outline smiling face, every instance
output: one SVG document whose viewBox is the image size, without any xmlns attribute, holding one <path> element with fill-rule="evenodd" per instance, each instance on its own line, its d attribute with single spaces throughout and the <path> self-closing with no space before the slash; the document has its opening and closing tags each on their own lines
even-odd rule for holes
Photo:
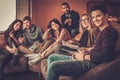
<svg viewBox="0 0 120 80">
<path fill-rule="evenodd" d="M 81 20 L 81 24 L 83 28 L 88 28 L 90 25 L 89 19 L 87 15 L 83 15 L 85 16 L 82 16 Z"/>
<path fill-rule="evenodd" d="M 103 14 L 100 10 L 96 10 L 91 13 L 93 23 L 98 27 L 102 27 L 106 22 L 108 16 L 105 14 Z"/>
<path fill-rule="evenodd" d="M 31 21 L 27 20 L 23 21 L 23 23 L 24 27 L 29 29 L 31 25 Z"/>
<path fill-rule="evenodd" d="M 22 25 L 19 21 L 13 25 L 15 26 L 13 27 L 15 31 L 17 31 L 22 27 L 20 26 Z"/>
<path fill-rule="evenodd" d="M 59 30 L 59 25 L 54 22 L 51 22 L 51 26 L 53 30 Z"/>
<path fill-rule="evenodd" d="M 62 6 L 62 11 L 66 14 L 68 14 L 70 11 L 70 7 L 67 5 L 62 5 L 61 8 Z"/>
</svg>

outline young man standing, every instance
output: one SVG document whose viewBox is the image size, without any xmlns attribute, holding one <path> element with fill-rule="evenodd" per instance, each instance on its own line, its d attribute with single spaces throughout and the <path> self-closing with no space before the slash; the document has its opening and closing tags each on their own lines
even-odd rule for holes
<svg viewBox="0 0 120 80">
<path fill-rule="evenodd" d="M 63 13 L 61 17 L 61 20 L 63 27 L 67 28 L 70 33 L 71 33 L 71 37 L 74 37 L 78 32 L 79 34 L 79 20 L 80 18 L 78 13 L 72 10 L 70 10 L 70 7 L 68 3 L 67 2 L 63 2 L 61 5 L 61 6 Z"/>
<path fill-rule="evenodd" d="M 79 50 L 79 53 L 76 53 L 71 56 L 60 55 L 56 54 L 52 54 L 52 55 L 48 57 L 48 68 L 47 73 L 46 80 L 58 80 L 60 75 L 69 76 L 78 76 L 88 71 L 94 67 L 99 64 L 113 60 L 115 58 L 114 55 L 115 46 L 117 41 L 118 36 L 118 32 L 111 26 L 109 24 L 107 20 L 108 16 L 107 8 L 103 5 L 99 4 L 100 5 L 96 5 L 91 8 L 91 15 L 93 22 L 100 30 L 100 32 L 97 37 L 96 43 L 93 49 L 92 49 L 86 53 L 80 52 Z"/>
</svg>

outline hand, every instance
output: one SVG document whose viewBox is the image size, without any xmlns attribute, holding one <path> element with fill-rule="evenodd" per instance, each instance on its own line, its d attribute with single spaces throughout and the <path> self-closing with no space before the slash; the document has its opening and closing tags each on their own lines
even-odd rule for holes
<svg viewBox="0 0 120 80">
<path fill-rule="evenodd" d="M 50 35 L 50 32 L 52 29 L 53 28 L 49 28 L 45 31 L 48 32 Z"/>
<path fill-rule="evenodd" d="M 82 53 L 75 53 L 71 56 L 73 56 L 73 58 L 78 60 L 83 61 L 83 57 L 85 55 Z"/>
<path fill-rule="evenodd" d="M 90 50 L 94 48 L 92 47 L 88 48 L 82 47 L 78 49 L 79 54 L 80 53 L 89 54 L 89 52 L 92 51 Z"/>
<path fill-rule="evenodd" d="M 19 37 L 18 40 L 21 45 L 24 41 L 24 38 L 23 37 Z"/>
<path fill-rule="evenodd" d="M 68 19 L 68 25 L 71 26 L 72 20 L 73 19 Z"/>
<path fill-rule="evenodd" d="M 42 48 L 43 44 L 44 43 L 38 43 L 37 48 Z"/>
<path fill-rule="evenodd" d="M 69 23 L 69 19 L 66 19 L 64 23 L 64 24 L 68 24 Z"/>
<path fill-rule="evenodd" d="M 43 47 L 39 52 L 39 54 L 43 53 L 44 51 Z"/>
<path fill-rule="evenodd" d="M 117 17 L 109 16 L 108 21 L 118 21 Z"/>
<path fill-rule="evenodd" d="M 46 51 L 43 51 L 40 56 L 42 60 L 43 59 L 45 58 Z"/>
<path fill-rule="evenodd" d="M 84 47 L 80 47 L 79 49 L 78 47 L 78 52 L 80 53 L 84 53 L 85 52 L 85 48 Z"/>
<path fill-rule="evenodd" d="M 14 36 L 13 32 L 10 32 L 9 35 L 12 39 Z"/>
<path fill-rule="evenodd" d="M 62 45 L 65 46 L 67 45 L 67 42 L 63 40 L 62 41 Z"/>
<path fill-rule="evenodd" d="M 8 51 L 10 51 L 10 53 L 14 54 L 18 51 L 17 50 L 16 48 L 12 48 Z"/>
<path fill-rule="evenodd" d="M 73 44 L 75 42 L 73 40 L 69 40 L 67 41 L 69 44 Z"/>
</svg>

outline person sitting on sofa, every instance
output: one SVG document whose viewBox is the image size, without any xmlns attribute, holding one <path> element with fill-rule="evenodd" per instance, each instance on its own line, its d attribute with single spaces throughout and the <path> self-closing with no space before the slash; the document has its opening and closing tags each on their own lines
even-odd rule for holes
<svg viewBox="0 0 120 80">
<path fill-rule="evenodd" d="M 58 48 L 56 52 L 59 53 L 61 53 L 65 51 L 67 52 L 71 51 L 75 51 L 80 47 L 93 47 L 96 40 L 97 35 L 99 32 L 99 30 L 95 27 L 92 26 L 90 22 L 89 16 L 86 14 L 82 14 L 81 19 L 80 25 L 81 24 L 79 28 L 79 33 L 73 38 L 72 39 L 65 42 L 66 41 L 62 41 L 62 45 L 59 47 Z"/>
<path fill-rule="evenodd" d="M 42 45 L 43 41 L 42 37 L 44 32 L 41 27 L 39 27 L 34 24 L 32 24 L 31 18 L 29 16 L 25 16 L 23 20 L 24 27 L 25 27 L 23 31 L 23 37 L 19 38 L 19 40 L 21 44 L 19 47 L 19 49 L 21 52 L 26 54 L 37 53 L 35 50 L 38 48 L 40 48 Z"/>
<path fill-rule="evenodd" d="M 61 44 L 62 40 L 66 41 L 70 39 L 71 39 L 69 31 L 67 29 L 63 28 L 62 27 L 60 23 L 57 19 L 52 19 L 49 23 L 48 29 L 46 30 L 43 36 L 43 38 L 45 41 L 46 42 L 43 46 L 42 48 L 45 48 L 40 50 L 43 50 L 38 53 L 40 54 L 34 54 L 36 55 L 32 54 L 33 55 L 30 54 L 29 56 L 29 54 L 25 56 L 29 58 L 27 59 L 32 59 L 30 60 L 29 61 L 30 64 L 34 64 L 39 61 L 43 59 L 48 57 L 50 54 L 54 53 L 55 50 L 57 46 L 59 46 Z M 46 43 L 48 44 L 49 41 L 52 41 L 52 43 L 46 46 Z"/>
<path fill-rule="evenodd" d="M 0 80 L 4 80 L 3 71 L 5 66 L 8 65 L 11 59 L 13 59 L 11 63 L 10 63 L 13 67 L 14 66 L 17 64 L 18 60 L 18 54 L 17 49 L 20 44 L 18 40 L 18 39 L 22 34 L 22 24 L 23 24 L 21 20 L 14 20 L 8 28 L 4 33 L 5 44 L 5 48 L 3 48 L 0 50 L 0 54 L 3 54 L 3 56 L 0 60 Z"/>
<path fill-rule="evenodd" d="M 86 53 L 85 53 L 81 51 L 78 53 L 73 54 L 72 56 L 68 56 L 57 54 L 53 54 L 48 57 L 48 66 L 46 80 L 58 80 L 60 75 L 65 76 L 70 76 L 75 77 L 80 75 L 88 71 L 96 66 L 105 62 L 108 62 L 114 59 L 115 57 L 114 55 L 115 47 L 118 37 L 118 33 L 110 24 L 109 26 L 108 19 L 107 21 L 108 15 L 107 8 L 102 4 L 98 4 L 93 6 L 90 11 L 93 23 L 100 29 L 100 32 L 97 37 L 95 45 L 91 50 Z"/>
</svg>

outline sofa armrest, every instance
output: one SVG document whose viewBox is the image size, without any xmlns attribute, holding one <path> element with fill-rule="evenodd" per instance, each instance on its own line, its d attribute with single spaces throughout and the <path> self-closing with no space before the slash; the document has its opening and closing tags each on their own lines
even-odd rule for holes
<svg viewBox="0 0 120 80">
<path fill-rule="evenodd" d="M 5 74 L 12 73 L 24 72 L 28 70 L 27 59 L 27 58 L 23 56 L 19 58 L 19 62 L 16 66 L 12 66 L 8 65 L 5 67 L 4 72 Z"/>
<path fill-rule="evenodd" d="M 114 60 L 110 62 L 104 63 L 99 65 L 87 72 L 82 75 L 81 75 L 75 80 L 99 80 L 97 79 L 102 80 L 119 80 L 120 78 L 119 73 L 120 75 L 120 56 L 118 57 Z"/>
</svg>

